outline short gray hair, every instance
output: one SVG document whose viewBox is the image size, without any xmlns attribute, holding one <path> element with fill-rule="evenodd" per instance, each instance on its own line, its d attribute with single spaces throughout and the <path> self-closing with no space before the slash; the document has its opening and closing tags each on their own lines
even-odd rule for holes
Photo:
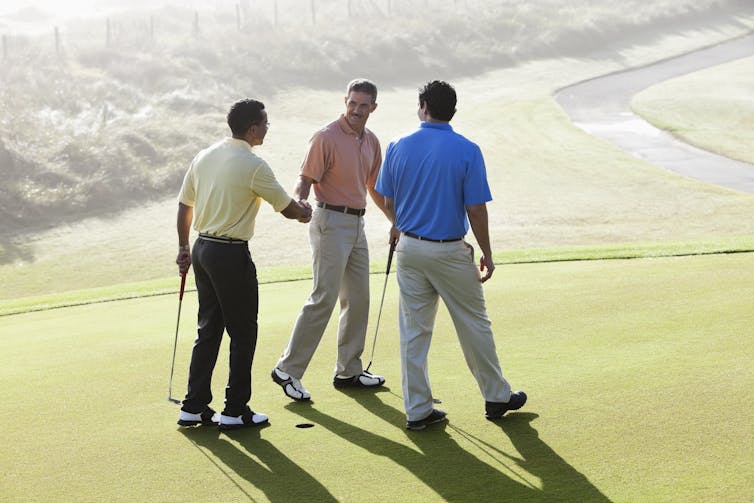
<svg viewBox="0 0 754 503">
<path fill-rule="evenodd" d="M 367 79 L 362 78 L 358 78 L 349 82 L 347 89 L 347 96 L 352 92 L 361 92 L 366 93 L 371 95 L 373 103 L 376 102 L 377 94 L 377 88 L 375 84 L 371 81 Z"/>
</svg>

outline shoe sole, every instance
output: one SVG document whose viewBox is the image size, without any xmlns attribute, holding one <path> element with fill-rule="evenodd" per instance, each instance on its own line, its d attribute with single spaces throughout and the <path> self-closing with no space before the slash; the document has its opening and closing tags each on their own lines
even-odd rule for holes
<svg viewBox="0 0 754 503">
<path fill-rule="evenodd" d="M 354 381 L 350 379 L 338 379 L 333 381 L 334 387 L 339 389 L 346 388 L 374 388 L 379 387 L 384 385 L 385 381 L 380 382 L 376 384 L 370 385 L 363 384 L 359 381 Z"/>
<path fill-rule="evenodd" d="M 425 429 L 429 426 L 445 421 L 447 418 L 447 414 L 441 418 L 436 419 L 432 421 L 423 423 L 419 425 L 412 426 L 408 424 L 406 425 L 406 429 L 413 431 L 420 431 Z"/>
<path fill-rule="evenodd" d="M 206 426 L 216 426 L 220 423 L 211 422 L 207 423 L 200 421 L 178 420 L 177 423 L 178 425 L 186 427 L 193 426 L 201 425 Z"/>
<path fill-rule="evenodd" d="M 220 423 L 217 428 L 222 431 L 236 430 L 238 429 L 254 427 L 258 427 L 269 423 L 269 419 L 264 420 L 258 423 L 252 423 L 230 424 L 224 424 Z"/>
</svg>

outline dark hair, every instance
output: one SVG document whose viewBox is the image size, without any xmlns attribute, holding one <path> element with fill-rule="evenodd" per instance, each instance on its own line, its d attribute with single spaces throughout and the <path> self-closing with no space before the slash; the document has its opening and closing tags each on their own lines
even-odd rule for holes
<svg viewBox="0 0 754 503">
<path fill-rule="evenodd" d="M 457 100 L 455 89 L 447 82 L 435 80 L 426 84 L 423 88 L 419 89 L 419 107 L 426 103 L 430 114 L 432 118 L 443 121 L 450 121 L 453 117 L 456 111 L 455 107 Z"/>
<path fill-rule="evenodd" d="M 243 99 L 233 104 L 230 109 L 227 115 L 227 122 L 231 130 L 234 137 L 242 138 L 247 132 L 251 126 L 259 123 L 265 119 L 261 112 L 265 109 L 264 103 L 251 99 Z"/>
<path fill-rule="evenodd" d="M 371 95 L 372 99 L 372 103 L 376 102 L 377 94 L 377 88 L 375 84 L 371 81 L 363 78 L 358 78 L 360 79 L 355 79 L 350 82 L 347 87 L 347 96 L 352 92 L 361 92 L 366 93 Z"/>
</svg>

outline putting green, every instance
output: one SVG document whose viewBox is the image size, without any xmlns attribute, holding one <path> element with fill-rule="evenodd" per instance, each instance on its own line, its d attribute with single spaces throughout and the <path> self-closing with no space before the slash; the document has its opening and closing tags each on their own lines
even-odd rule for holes
<svg viewBox="0 0 754 503">
<path fill-rule="evenodd" d="M 404 428 L 397 343 L 397 287 L 393 276 L 388 286 L 373 370 L 386 375 L 388 388 L 378 393 L 341 393 L 330 385 L 335 345 L 334 324 L 330 326 L 304 380 L 314 399 L 312 406 L 289 402 L 267 375 L 286 342 L 293 321 L 311 286 L 308 281 L 262 285 L 260 335 L 254 370 L 253 408 L 271 415 L 270 427 L 221 435 L 211 428 L 181 430 L 175 425 L 178 409 L 166 400 L 177 304 L 177 294 L 0 317 L 4 343 L 0 366 L 6 405 L 0 413 L 5 438 L 0 470 L 4 499 L 15 501 L 184 501 L 189 493 L 197 501 L 491 501 L 751 501 L 754 497 L 753 455 L 750 445 L 754 372 L 751 368 L 754 284 L 754 253 L 740 253 L 690 257 L 505 265 L 485 287 L 503 369 L 515 388 L 525 389 L 531 398 L 523 410 L 496 424 L 483 419 L 483 403 L 464 362 L 445 310 L 441 310 L 428 363 L 434 391 L 450 422 L 423 432 L 407 432 Z M 174 388 L 179 397 L 183 393 L 195 318 L 195 293 L 184 297 Z M 214 381 L 215 407 L 220 408 L 227 363 L 225 341 Z M 373 300 L 379 298 L 383 281 L 372 281 Z M 314 423 L 314 428 L 298 429 L 296 423 Z"/>
</svg>

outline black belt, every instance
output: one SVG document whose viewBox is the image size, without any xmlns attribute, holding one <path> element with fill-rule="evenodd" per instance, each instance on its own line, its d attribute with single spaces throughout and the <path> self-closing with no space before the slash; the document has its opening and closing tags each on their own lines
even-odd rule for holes
<svg viewBox="0 0 754 503">
<path fill-rule="evenodd" d="M 198 237 L 203 240 L 208 241 L 226 244 L 241 244 L 246 245 L 248 241 L 222 236 L 217 236 L 201 233 L 200 233 Z"/>
<path fill-rule="evenodd" d="M 361 216 L 365 214 L 365 209 L 358 209 L 352 208 L 345 206 L 340 206 L 332 205 L 322 202 L 317 202 L 317 207 L 318 207 L 338 212 L 352 215 Z"/>
<path fill-rule="evenodd" d="M 442 243 L 461 241 L 463 238 L 440 239 L 433 239 L 425 237 L 420 236 L 410 232 L 402 232 L 407 236 L 416 239 L 426 241 Z"/>
</svg>

